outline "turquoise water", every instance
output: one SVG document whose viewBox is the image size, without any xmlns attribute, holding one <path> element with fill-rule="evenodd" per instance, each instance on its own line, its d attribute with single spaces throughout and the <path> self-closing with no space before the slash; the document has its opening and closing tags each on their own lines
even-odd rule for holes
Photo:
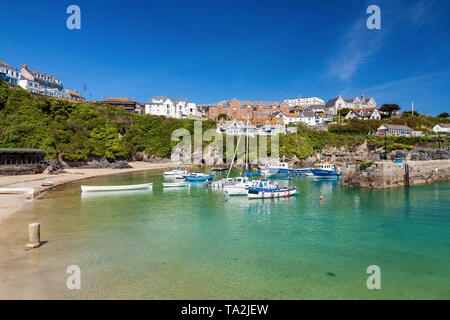
<svg viewBox="0 0 450 320">
<path fill-rule="evenodd" d="M 221 191 L 209 190 L 197 183 L 186 189 L 163 190 L 161 184 L 164 180 L 161 172 L 146 172 L 92 179 L 84 184 L 132 184 L 150 181 L 154 183 L 153 191 L 145 191 L 82 196 L 79 183 L 48 194 L 43 200 L 35 201 L 32 210 L 27 213 L 30 217 L 39 217 L 44 238 L 50 242 L 39 249 L 39 266 L 30 271 L 48 285 L 38 293 L 46 297 L 76 298 L 211 299 L 450 299 L 450 182 L 381 191 L 343 188 L 337 181 L 316 180 L 306 177 L 279 183 L 299 186 L 301 195 L 285 199 L 265 200 L 249 200 L 244 197 L 226 197 Z M 61 270 L 71 264 L 77 264 L 82 270 L 82 290 L 64 290 L 65 275 Z M 381 290 L 369 290 L 366 285 L 368 265 L 378 265 L 381 270 Z"/>
</svg>

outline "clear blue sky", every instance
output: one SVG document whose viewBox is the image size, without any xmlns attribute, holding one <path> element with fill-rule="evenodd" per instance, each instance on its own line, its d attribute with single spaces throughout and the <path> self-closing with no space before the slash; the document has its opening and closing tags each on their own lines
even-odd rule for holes
<svg viewBox="0 0 450 320">
<path fill-rule="evenodd" d="M 234 97 L 241 99 L 278 100 L 300 96 L 318 96 L 326 101 L 339 94 L 351 96 L 373 96 L 379 105 L 386 103 L 397 103 L 404 109 L 410 107 L 412 99 L 420 113 L 437 114 L 444 111 L 450 112 L 450 1 L 417 0 L 361 1 L 263 1 L 228 0 L 188 1 L 86 1 L 82 0 L 34 1 L 4 1 L 0 23 L 0 60 L 16 67 L 26 64 L 33 70 L 39 70 L 61 77 L 65 88 L 82 90 L 87 85 L 87 98 L 128 97 L 144 102 L 154 95 L 184 97 L 198 103 L 209 103 Z M 81 30 L 67 30 L 66 25 L 66 9 L 72 3 L 81 7 Z M 366 9 L 371 3 L 381 7 L 381 30 L 368 30 L 366 26 Z"/>
</svg>

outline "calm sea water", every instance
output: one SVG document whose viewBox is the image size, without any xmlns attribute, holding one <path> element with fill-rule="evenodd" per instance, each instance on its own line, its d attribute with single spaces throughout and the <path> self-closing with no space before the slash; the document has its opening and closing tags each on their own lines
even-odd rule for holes
<svg viewBox="0 0 450 320">
<path fill-rule="evenodd" d="M 50 193 L 42 200 L 34 201 L 32 209 L 19 214 L 30 219 L 38 219 L 42 225 L 42 239 L 48 241 L 33 258 L 29 258 L 19 273 L 8 279 L 9 286 L 34 279 L 34 293 L 45 298 L 230 299 L 450 299 L 450 182 L 381 191 L 343 188 L 335 181 L 316 180 L 306 177 L 280 183 L 298 186 L 301 195 L 286 199 L 264 200 L 249 200 L 245 197 L 226 197 L 221 191 L 209 190 L 199 184 L 193 184 L 190 188 L 162 190 L 162 172 L 145 172 L 87 180 L 83 184 L 98 185 L 135 184 L 150 181 L 155 184 L 152 191 L 81 195 L 79 183 Z M 67 265 L 78 265 L 82 273 L 82 290 L 69 290 L 65 288 Z M 369 290 L 366 285 L 368 265 L 378 265 L 381 270 L 381 290 Z M 3 258 L 3 265 L 8 271 L 8 262 Z"/>
</svg>

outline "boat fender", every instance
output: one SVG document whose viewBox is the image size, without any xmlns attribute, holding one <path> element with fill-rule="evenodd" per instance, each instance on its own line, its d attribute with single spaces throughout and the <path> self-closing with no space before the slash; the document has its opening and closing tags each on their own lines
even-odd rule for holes
<svg viewBox="0 0 450 320">
<path fill-rule="evenodd" d="M 323 201 L 323 196 L 320 196 L 320 201 Z"/>
</svg>

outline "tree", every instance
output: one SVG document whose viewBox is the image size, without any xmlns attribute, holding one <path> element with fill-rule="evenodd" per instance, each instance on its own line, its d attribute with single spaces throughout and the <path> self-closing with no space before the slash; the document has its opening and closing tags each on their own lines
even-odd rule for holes
<svg viewBox="0 0 450 320">
<path fill-rule="evenodd" d="M 438 117 L 443 118 L 448 118 L 450 115 L 446 112 L 444 112 L 440 114 L 439 113 Z"/>
<path fill-rule="evenodd" d="M 217 120 L 224 119 L 226 121 L 227 121 L 229 120 L 229 116 L 226 114 L 220 114 L 217 116 Z"/>
<path fill-rule="evenodd" d="M 383 104 L 380 108 L 379 110 L 385 113 L 389 113 L 388 114 L 390 118 L 394 112 L 399 110 L 401 109 L 399 105 L 395 104 Z"/>
<path fill-rule="evenodd" d="M 339 113 L 341 117 L 345 117 L 350 111 L 350 108 L 344 108 L 340 110 Z"/>
</svg>

